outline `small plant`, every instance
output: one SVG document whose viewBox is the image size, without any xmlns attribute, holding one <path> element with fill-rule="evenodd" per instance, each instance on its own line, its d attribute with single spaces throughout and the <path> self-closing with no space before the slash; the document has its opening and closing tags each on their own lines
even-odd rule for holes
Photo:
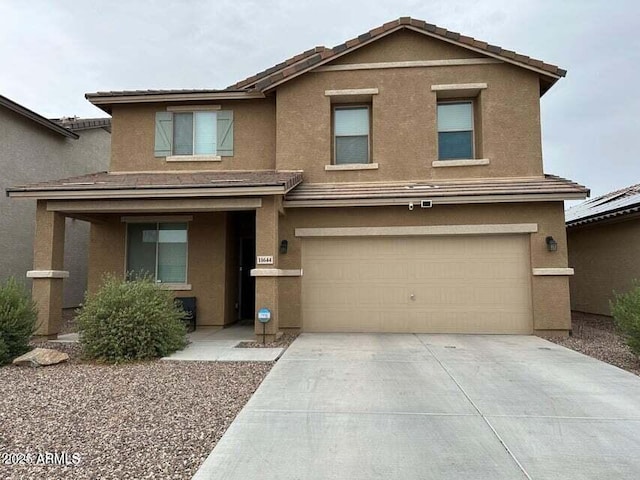
<svg viewBox="0 0 640 480">
<path fill-rule="evenodd" d="M 640 283 L 634 281 L 632 289 L 626 293 L 620 294 L 614 293 L 614 300 L 610 303 L 611 311 L 615 321 L 616 325 L 625 337 L 627 344 L 635 355 L 640 355 Z"/>
<path fill-rule="evenodd" d="M 131 280 L 123 281 L 110 274 L 103 278 L 103 285 L 94 295 L 86 297 L 84 305 L 78 312 L 77 323 L 84 354 L 87 358 L 110 362 L 115 362 L 150 359 L 165 356 L 186 346 L 186 332 L 182 319 L 186 314 L 175 302 L 170 291 L 162 290 L 149 276 Z"/>
<path fill-rule="evenodd" d="M 0 365 L 6 364 L 15 358 L 30 350 L 29 341 L 36 329 L 37 311 L 36 307 L 25 287 L 13 278 L 9 278 L 6 282 L 0 285 Z"/>
</svg>

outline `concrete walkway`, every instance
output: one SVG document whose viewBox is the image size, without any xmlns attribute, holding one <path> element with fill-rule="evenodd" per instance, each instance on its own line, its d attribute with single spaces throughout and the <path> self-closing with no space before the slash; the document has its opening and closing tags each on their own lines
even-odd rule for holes
<svg viewBox="0 0 640 480">
<path fill-rule="evenodd" d="M 77 333 L 69 333 L 67 334 L 61 334 L 57 335 L 56 339 L 50 340 L 51 343 L 70 344 L 75 343 L 79 343 L 79 334 Z"/>
<path fill-rule="evenodd" d="M 522 479 L 640 479 L 640 377 L 533 336 L 376 335 L 368 334 L 302 334 L 286 351 L 193 478 L 198 479 L 306 479 Z"/>
<path fill-rule="evenodd" d="M 240 323 L 223 329 L 218 327 L 200 327 L 188 335 L 188 339 L 191 343 L 184 349 L 161 359 L 169 361 L 249 361 L 275 361 L 283 352 L 283 348 L 234 348 L 239 342 L 255 340 L 253 322 L 250 323 Z"/>
</svg>

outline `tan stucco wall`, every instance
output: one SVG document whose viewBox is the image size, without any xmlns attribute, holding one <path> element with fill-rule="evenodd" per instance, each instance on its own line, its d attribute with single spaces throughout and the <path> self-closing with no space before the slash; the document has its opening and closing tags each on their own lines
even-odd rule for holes
<svg viewBox="0 0 640 480">
<path fill-rule="evenodd" d="M 531 267 L 536 268 L 567 267 L 566 239 L 564 232 L 563 202 L 548 203 L 436 206 L 428 210 L 417 209 L 410 212 L 405 206 L 391 207 L 326 208 L 306 209 L 287 209 L 286 215 L 280 217 L 279 238 L 289 240 L 288 254 L 279 256 L 279 269 L 300 269 L 304 239 L 295 237 L 295 228 L 433 225 L 482 224 L 538 223 L 538 232 L 530 235 Z M 532 297 L 534 317 L 534 330 L 568 330 L 570 326 L 569 295 L 568 280 L 566 276 L 532 276 Z M 301 316 L 300 302 L 301 282 L 300 277 L 279 278 L 280 328 L 299 328 Z M 547 252 L 545 239 L 549 234 L 558 241 L 558 252 Z"/>
<path fill-rule="evenodd" d="M 154 156 L 155 113 L 166 109 L 165 104 L 122 105 L 113 107 L 113 137 L 111 171 L 290 169 L 305 171 L 305 182 L 375 181 L 479 177 L 536 176 L 542 175 L 539 98 L 539 80 L 537 74 L 509 64 L 499 64 L 308 73 L 283 85 L 265 99 L 246 101 L 209 102 L 234 111 L 234 157 L 223 157 L 221 162 L 168 162 Z M 488 87 L 476 98 L 476 157 L 488 158 L 491 163 L 485 166 L 433 168 L 430 163 L 437 159 L 436 93 L 431 91 L 431 84 L 487 83 Z M 325 171 L 323 167 L 331 163 L 331 99 L 323 94 L 326 89 L 379 88 L 379 94 L 372 96 L 372 161 L 379 164 L 379 170 L 355 171 Z M 462 58 L 476 58 L 480 55 L 413 32 L 398 32 L 328 64 Z"/>
<path fill-rule="evenodd" d="M 47 211 L 45 201 L 38 201 L 36 209 L 33 264 L 34 270 L 62 270 L 64 265 L 65 223 L 64 216 L 56 212 Z M 51 336 L 57 334 L 62 321 L 63 295 L 63 278 L 34 278 L 32 284 L 32 297 L 36 304 L 38 312 L 37 317 L 37 335 Z"/>
<path fill-rule="evenodd" d="M 227 233 L 227 213 L 217 213 L 195 214 L 188 228 L 188 266 L 187 283 L 193 287 L 191 291 L 176 291 L 174 296 L 187 297 L 195 296 L 197 300 L 197 325 L 222 325 L 235 321 L 234 312 L 227 309 L 233 308 L 233 302 L 229 298 L 235 298 L 235 284 L 226 280 L 233 279 L 233 275 L 227 273 L 228 258 L 225 254 L 229 240 Z M 110 272 L 124 278 L 126 247 L 126 224 L 122 222 L 120 216 L 101 216 L 101 223 L 91 223 L 90 265 L 89 272 L 89 290 L 92 294 L 99 287 L 103 273 Z"/>
<path fill-rule="evenodd" d="M 274 255 L 274 268 L 287 269 L 302 269 L 301 260 L 304 240 L 295 236 L 295 228 L 482 224 L 536 223 L 539 231 L 530 235 L 531 268 L 567 267 L 567 257 L 563 207 L 561 202 L 518 204 L 436 206 L 429 210 L 417 209 L 410 212 L 405 206 L 391 207 L 375 207 L 286 209 L 285 214 L 279 213 L 279 199 L 263 198 L 263 207 L 257 210 L 256 255 Z M 189 228 L 189 262 L 188 283 L 192 285 L 192 291 L 175 293 L 180 296 L 196 296 L 198 304 L 198 325 L 224 325 L 236 320 L 237 284 L 236 241 L 228 213 L 195 214 Z M 569 294 L 568 278 L 564 276 L 531 276 L 534 329 L 567 331 L 570 327 Z M 256 284 L 256 308 L 269 307 L 274 314 L 274 320 L 268 329 L 300 328 L 301 324 L 301 277 L 258 277 Z M 116 215 L 102 217 L 102 223 L 92 223 L 92 237 L 90 257 L 90 289 L 94 291 L 103 272 L 114 272 L 119 275 L 124 275 L 125 253 L 125 226 Z M 558 242 L 558 252 L 547 252 L 545 240 L 551 234 Z M 278 255 L 278 244 L 283 239 L 288 240 L 288 253 Z M 277 222 L 278 228 L 277 235 L 273 229 Z"/>
<path fill-rule="evenodd" d="M 8 109 L 0 107 L 0 239 L 0 282 L 11 276 L 30 287 L 31 283 L 25 276 L 27 271 L 33 269 L 34 225 L 36 202 L 30 199 L 15 199 L 6 197 L 3 190 L 14 186 L 87 174 L 107 170 L 109 163 L 111 134 L 103 129 L 78 131 L 79 139 L 67 138 Z M 89 228 L 87 222 L 67 220 L 64 269 L 70 271 L 70 277 L 61 282 L 64 286 L 64 307 L 75 307 L 82 301 L 87 281 L 87 255 Z"/>
<path fill-rule="evenodd" d="M 348 64 L 405 61 L 452 59 L 475 58 L 486 58 L 486 56 L 416 32 L 401 30 L 376 41 L 373 46 L 365 46 L 334 61 L 330 64 Z"/>
<path fill-rule="evenodd" d="M 230 157 L 222 157 L 222 161 L 214 162 L 166 162 L 164 157 L 154 157 L 155 125 L 155 112 L 166 110 L 166 105 L 160 104 L 127 105 L 115 106 L 112 113 L 113 135 L 111 163 L 110 171 L 155 171 L 178 170 L 248 170 L 273 169 L 275 165 L 275 103 L 272 97 L 261 100 L 246 100 L 231 102 L 208 102 L 219 106 L 224 110 L 233 110 L 234 118 L 234 155 Z M 197 102 L 198 105 L 206 105 L 207 102 Z"/>
<path fill-rule="evenodd" d="M 573 310 L 604 315 L 610 315 L 609 301 L 613 298 L 613 292 L 623 293 L 629 290 L 634 279 L 640 279 L 640 222 L 637 218 L 626 221 L 567 229 L 569 248 L 569 265 L 575 269 L 575 276 L 570 280 L 571 294 L 571 306 Z"/>
<path fill-rule="evenodd" d="M 539 99 L 539 81 L 536 74 L 507 64 L 388 69 L 310 73 L 281 86 L 277 92 L 277 169 L 304 169 L 306 182 L 376 181 L 476 177 L 538 176 L 542 174 Z M 477 153 L 491 162 L 488 166 L 433 168 L 431 164 L 437 157 L 436 93 L 431 91 L 432 84 L 486 83 L 489 87 L 481 92 L 476 107 L 483 124 L 475 132 L 480 149 Z M 372 161 L 379 164 L 379 170 L 351 171 L 325 171 L 324 167 L 331 163 L 331 99 L 324 94 L 326 90 L 354 89 L 378 87 L 379 93 L 372 96 Z M 397 57 L 414 59 L 459 58 L 461 54 L 458 49 L 417 34 L 407 34 L 395 39 L 383 40 L 348 56 L 367 56 L 368 60 L 390 61 Z M 431 54 L 430 49 L 437 51 L 437 55 Z M 391 49 L 385 41 L 393 44 Z"/>
<path fill-rule="evenodd" d="M 91 223 L 90 231 L 89 254 L 88 285 L 88 293 L 91 294 L 95 293 L 101 284 L 103 275 L 109 273 L 113 274 L 120 277 L 124 277 L 125 271 L 126 225 L 120 221 L 120 216 L 116 215 L 104 215 L 99 218 L 99 222 Z"/>
</svg>

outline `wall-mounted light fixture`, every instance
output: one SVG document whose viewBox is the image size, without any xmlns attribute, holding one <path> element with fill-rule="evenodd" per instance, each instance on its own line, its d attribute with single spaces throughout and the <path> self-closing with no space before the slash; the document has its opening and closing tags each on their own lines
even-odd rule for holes
<svg viewBox="0 0 640 480">
<path fill-rule="evenodd" d="M 286 254 L 288 250 L 288 241 L 286 240 L 282 240 L 279 247 L 279 253 L 282 254 Z"/>
<path fill-rule="evenodd" d="M 547 236 L 545 242 L 546 240 L 547 249 L 549 252 L 553 252 L 557 251 L 557 247 L 558 245 L 556 240 L 551 236 Z"/>
</svg>

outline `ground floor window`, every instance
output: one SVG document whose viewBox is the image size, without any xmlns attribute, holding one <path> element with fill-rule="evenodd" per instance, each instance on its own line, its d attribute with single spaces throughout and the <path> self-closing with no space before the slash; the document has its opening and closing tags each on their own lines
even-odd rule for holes
<svg viewBox="0 0 640 480">
<path fill-rule="evenodd" d="M 146 273 L 160 283 L 187 283 L 187 223 L 129 223 L 127 234 L 127 272 L 130 277 L 136 277 Z"/>
</svg>

